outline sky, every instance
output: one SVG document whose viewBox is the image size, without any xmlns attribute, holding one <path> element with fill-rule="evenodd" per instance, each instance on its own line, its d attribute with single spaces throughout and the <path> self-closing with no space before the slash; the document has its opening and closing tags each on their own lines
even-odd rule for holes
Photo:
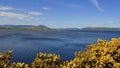
<svg viewBox="0 0 120 68">
<path fill-rule="evenodd" d="M 120 27 L 120 0 L 0 0 L 0 25 L 44 25 L 53 28 L 76 28 L 93 27 L 116 27 L 114 28 Z"/>
</svg>

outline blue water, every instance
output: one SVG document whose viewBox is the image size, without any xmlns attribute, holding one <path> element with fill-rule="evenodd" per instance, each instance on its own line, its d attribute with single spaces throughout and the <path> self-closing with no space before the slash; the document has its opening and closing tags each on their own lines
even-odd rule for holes
<svg viewBox="0 0 120 68">
<path fill-rule="evenodd" d="M 6 53 L 4 52 L 7 50 L 13 50 L 12 59 L 12 61 L 16 62 L 20 61 L 19 62 L 31 63 L 39 52 L 48 53 L 53 53 L 58 54 L 62 57 L 61 58 L 63 61 L 73 59 L 74 57 L 74 53 L 78 51 L 84 50 L 88 44 L 93 43 L 97 43 L 97 39 L 100 38 L 104 39 L 109 41 L 112 37 L 116 38 L 120 37 L 120 31 L 91 31 L 75 30 L 66 30 L 68 31 L 62 30 L 58 30 L 42 31 L 31 31 L 25 30 L 21 31 L 9 30 L 1 30 L 0 33 L 0 52 Z"/>
</svg>

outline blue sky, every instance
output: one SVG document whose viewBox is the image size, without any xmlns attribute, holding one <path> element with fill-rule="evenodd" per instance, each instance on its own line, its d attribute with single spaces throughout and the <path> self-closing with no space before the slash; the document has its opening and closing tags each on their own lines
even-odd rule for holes
<svg viewBox="0 0 120 68">
<path fill-rule="evenodd" d="M 120 27 L 120 0 L 0 0 L 0 24 L 3 25 L 9 24 L 9 25 L 13 24 L 14 25 L 45 25 L 49 27 L 56 28 L 73 28 L 78 27 L 76 28 L 91 27 Z"/>
</svg>

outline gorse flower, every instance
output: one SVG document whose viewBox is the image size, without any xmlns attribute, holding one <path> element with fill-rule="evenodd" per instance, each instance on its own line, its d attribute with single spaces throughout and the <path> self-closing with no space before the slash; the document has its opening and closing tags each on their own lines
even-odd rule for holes
<svg viewBox="0 0 120 68">
<path fill-rule="evenodd" d="M 93 44 L 87 45 L 89 46 L 85 49 L 87 50 L 76 52 L 75 54 L 75 58 L 71 60 L 63 62 L 60 60 L 60 56 L 55 54 L 49 54 L 41 53 L 37 54 L 37 56 L 31 64 L 31 65 L 26 64 L 24 63 L 18 62 L 14 62 L 10 64 L 9 64 L 11 57 L 12 51 L 7 51 L 7 52 L 4 56 L 1 52 L 0 55 L 0 68 L 120 68 L 120 38 L 112 38 L 111 41 L 101 40 L 103 39 L 98 39 L 98 43 L 97 44 Z"/>
</svg>

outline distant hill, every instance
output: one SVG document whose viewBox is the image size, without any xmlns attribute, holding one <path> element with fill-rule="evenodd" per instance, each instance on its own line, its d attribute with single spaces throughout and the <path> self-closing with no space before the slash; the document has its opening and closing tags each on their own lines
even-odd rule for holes
<svg viewBox="0 0 120 68">
<path fill-rule="evenodd" d="M 18 29 L 22 30 L 20 29 L 29 30 L 46 30 L 50 29 L 50 28 L 43 25 L 36 26 L 30 25 L 0 25 L 0 29 L 3 30 L 4 29 L 8 29 L 9 30 L 10 29 L 15 30 L 13 29 L 17 29 L 20 30 Z"/>
<path fill-rule="evenodd" d="M 80 28 L 82 29 L 78 28 L 57 28 L 57 29 L 46 27 L 48 26 L 40 25 L 36 26 L 30 25 L 0 25 L 0 30 L 91 30 L 104 31 L 120 31 L 120 28 L 115 28 L 101 27 L 92 27 Z"/>
<path fill-rule="evenodd" d="M 57 30 L 81 30 L 78 28 L 57 28 Z"/>
<path fill-rule="evenodd" d="M 114 28 L 102 27 L 87 27 L 85 28 L 80 29 L 83 30 L 94 30 L 107 31 L 107 30 L 110 31 L 120 31 L 120 28 Z"/>
<path fill-rule="evenodd" d="M 43 25 L 36 26 L 30 25 L 0 25 L 0 28 L 37 28 L 35 27 L 40 28 L 49 28 Z"/>
</svg>

